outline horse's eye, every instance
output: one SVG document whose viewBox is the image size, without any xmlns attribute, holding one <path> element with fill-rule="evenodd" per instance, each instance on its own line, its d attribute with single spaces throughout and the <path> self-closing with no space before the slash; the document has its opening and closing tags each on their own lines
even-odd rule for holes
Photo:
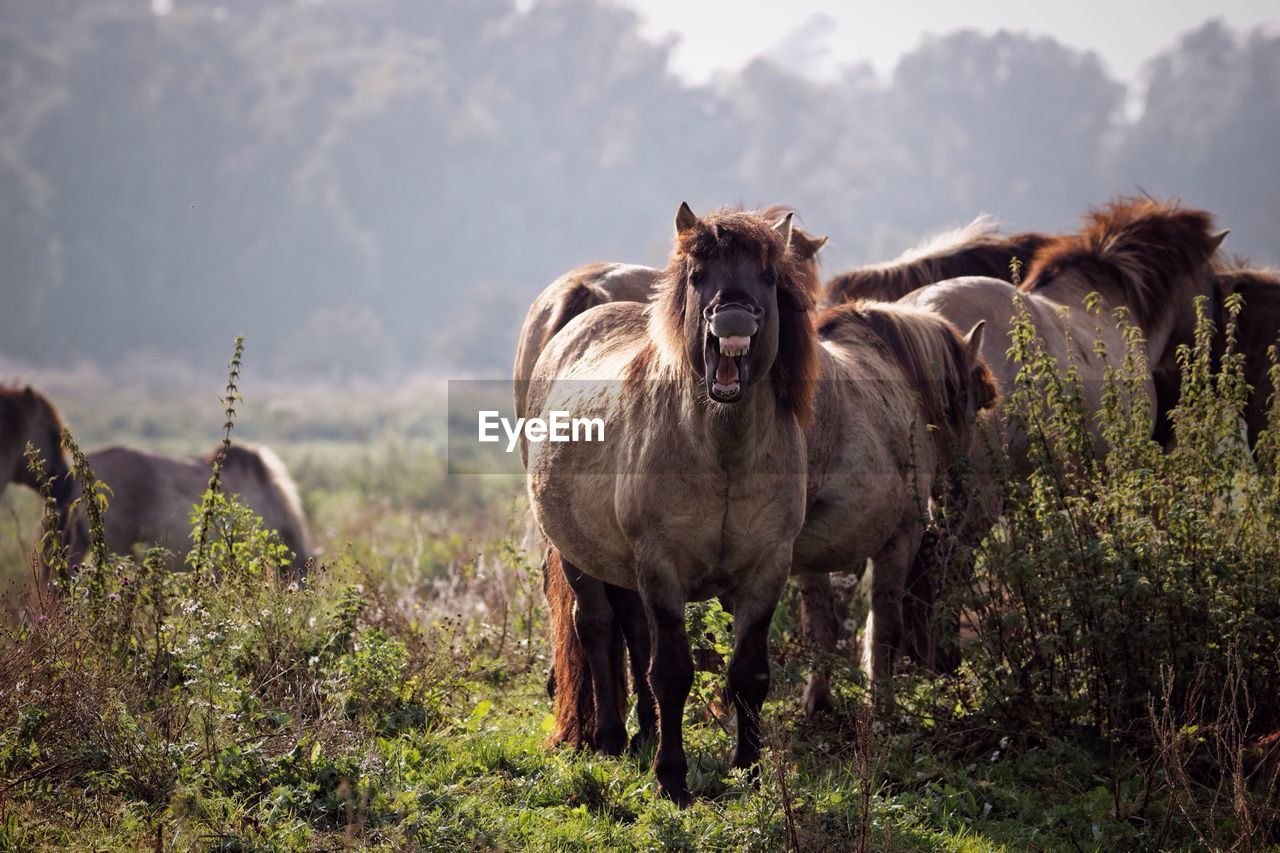
<svg viewBox="0 0 1280 853">
<path fill-rule="evenodd" d="M 690 269 L 688 276 L 688 281 L 691 286 L 697 286 L 702 282 L 703 274 L 700 269 Z"/>
</svg>

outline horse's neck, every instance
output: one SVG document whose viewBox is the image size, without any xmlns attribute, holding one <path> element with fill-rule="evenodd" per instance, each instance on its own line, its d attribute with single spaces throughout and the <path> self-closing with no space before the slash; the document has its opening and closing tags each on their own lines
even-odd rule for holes
<svg viewBox="0 0 1280 853">
<path fill-rule="evenodd" d="M 769 454 L 779 435 L 779 417 L 778 404 L 770 376 L 766 376 L 750 382 L 745 399 L 731 406 L 709 406 L 702 397 L 701 389 L 691 389 L 692 393 L 686 394 L 682 414 L 686 427 L 711 452 L 719 459 L 748 467 Z"/>
</svg>

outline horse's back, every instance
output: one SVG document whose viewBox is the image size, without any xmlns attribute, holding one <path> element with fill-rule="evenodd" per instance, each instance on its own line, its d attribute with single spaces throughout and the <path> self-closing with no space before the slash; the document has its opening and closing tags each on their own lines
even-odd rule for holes
<svg viewBox="0 0 1280 853">
<path fill-rule="evenodd" d="M 103 519 L 107 546 L 113 552 L 126 553 L 138 542 L 160 545 L 180 553 L 188 543 L 190 534 L 190 516 L 208 483 L 209 473 L 198 461 L 119 446 L 111 446 L 92 452 L 87 459 L 97 479 L 109 487 L 108 506 Z"/>
<path fill-rule="evenodd" d="M 648 300 L 649 291 L 658 271 L 648 267 L 618 263 L 598 263 L 578 267 L 559 277 L 540 293 L 529 308 L 519 336 L 513 374 L 517 415 L 524 416 L 526 403 L 525 384 L 531 377 L 536 362 L 550 340 L 566 325 L 579 315 L 596 306 L 619 301 L 643 302 Z"/>
</svg>

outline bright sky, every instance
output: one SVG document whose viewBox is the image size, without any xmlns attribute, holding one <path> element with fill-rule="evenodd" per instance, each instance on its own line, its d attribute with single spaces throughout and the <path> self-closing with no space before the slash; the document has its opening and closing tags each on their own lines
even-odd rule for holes
<svg viewBox="0 0 1280 853">
<path fill-rule="evenodd" d="M 1241 30 L 1260 23 L 1280 28 L 1280 4 L 1273 0 L 1170 0 L 1162 3 L 1125 0 L 1071 0 L 1051 3 L 1038 0 L 883 0 L 874 3 L 850 0 L 619 0 L 637 10 L 647 21 L 646 33 L 653 36 L 677 35 L 680 39 L 673 56 L 674 70 L 692 81 L 701 82 L 719 70 L 736 70 L 756 56 L 770 54 L 798 72 L 818 76 L 828 75 L 841 66 L 869 61 L 880 72 L 887 72 L 927 34 L 942 34 L 964 27 L 988 31 L 1005 29 L 1050 35 L 1070 46 L 1098 51 L 1112 74 L 1126 82 L 1135 78 L 1143 61 L 1173 42 L 1178 35 L 1217 15 Z"/>
</svg>

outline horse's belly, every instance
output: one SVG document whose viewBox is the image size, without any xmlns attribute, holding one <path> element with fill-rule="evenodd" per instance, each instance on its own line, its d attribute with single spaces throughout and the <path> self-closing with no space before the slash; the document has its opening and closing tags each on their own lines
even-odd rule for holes
<svg viewBox="0 0 1280 853">
<path fill-rule="evenodd" d="M 794 544 L 793 573 L 810 574 L 840 571 L 862 572 L 868 559 L 873 557 L 891 537 L 901 522 L 905 508 L 909 505 L 905 482 L 895 477 L 863 478 L 859 486 L 833 490 L 831 494 L 819 494 L 806 515 L 804 525 Z"/>
</svg>

